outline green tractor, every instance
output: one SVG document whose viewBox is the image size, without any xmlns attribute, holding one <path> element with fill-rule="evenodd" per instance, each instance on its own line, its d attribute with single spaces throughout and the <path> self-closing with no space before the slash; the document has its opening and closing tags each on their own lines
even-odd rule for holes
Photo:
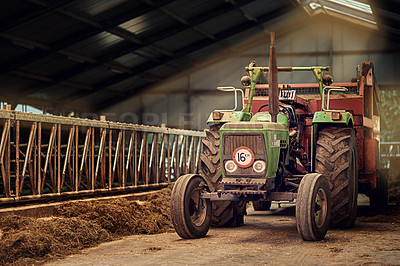
<svg viewBox="0 0 400 266">
<path fill-rule="evenodd" d="M 298 231 L 303 240 L 311 241 L 324 239 L 329 226 L 350 227 L 354 225 L 357 207 L 357 150 L 351 114 L 343 110 L 329 110 L 329 91 L 344 91 L 345 88 L 331 86 L 331 77 L 322 75 L 324 70 L 329 70 L 329 67 L 277 67 L 275 49 L 275 36 L 271 32 L 271 41 L 269 67 L 260 67 L 252 63 L 245 70 L 249 74 L 242 79 L 242 84 L 249 87 L 248 101 L 242 110 L 218 110 L 212 112 L 208 121 L 211 130 L 206 130 L 206 137 L 203 142 L 202 164 L 200 174 L 188 174 L 179 177 L 175 183 L 171 198 L 171 212 L 173 225 L 177 233 L 183 238 L 200 238 L 206 235 L 210 226 L 239 226 L 243 224 L 246 213 L 246 203 L 252 202 L 255 210 L 269 210 L 272 201 L 296 201 L 296 221 Z M 277 71 L 312 71 L 318 82 L 322 105 L 322 111 L 314 114 L 311 138 L 311 160 L 307 171 L 299 171 L 293 164 L 297 161 L 305 159 L 298 155 L 299 137 L 295 108 L 291 105 L 279 105 Z M 252 105 L 256 84 L 268 72 L 269 102 L 259 108 L 258 112 L 253 115 Z M 219 88 L 226 91 L 234 91 L 237 103 L 237 92 L 243 92 L 232 87 Z M 268 106 L 268 112 L 260 111 Z M 331 163 L 334 156 L 336 164 Z"/>
</svg>

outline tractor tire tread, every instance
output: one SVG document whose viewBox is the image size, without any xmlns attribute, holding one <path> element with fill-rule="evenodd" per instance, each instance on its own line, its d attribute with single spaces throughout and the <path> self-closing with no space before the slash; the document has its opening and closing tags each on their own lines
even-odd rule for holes
<svg viewBox="0 0 400 266">
<path fill-rule="evenodd" d="M 319 131 L 318 136 L 316 150 L 315 171 L 327 177 L 330 185 L 332 202 L 331 227 L 344 228 L 349 228 L 353 226 L 355 221 L 357 209 L 357 194 L 358 180 L 357 163 L 358 165 L 355 131 L 349 127 L 333 127 L 324 127 Z"/>
<path fill-rule="evenodd" d="M 220 184 L 222 179 L 222 172 L 220 164 L 220 160 L 219 151 L 220 151 L 219 144 L 220 137 L 219 132 L 220 126 L 217 125 L 211 126 L 209 130 L 205 130 L 206 135 L 206 139 L 203 140 L 203 152 L 200 157 L 201 161 L 200 174 L 214 187 L 214 191 L 220 188 Z M 220 227 L 227 226 L 239 226 L 244 224 L 244 216 L 246 213 L 246 207 L 244 202 L 217 201 L 212 203 L 212 212 L 211 225 Z"/>
</svg>

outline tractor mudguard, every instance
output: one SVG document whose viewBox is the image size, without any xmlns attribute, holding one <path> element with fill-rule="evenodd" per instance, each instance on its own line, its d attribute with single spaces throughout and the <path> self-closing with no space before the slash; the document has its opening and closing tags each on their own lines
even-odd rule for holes
<svg viewBox="0 0 400 266">
<path fill-rule="evenodd" d="M 223 111 L 213 111 L 210 115 L 207 121 L 207 125 L 214 124 L 222 124 L 230 122 L 246 121 L 250 121 L 252 117 L 252 113 L 249 113 L 241 111 L 227 111 L 221 110 Z"/>
<path fill-rule="evenodd" d="M 319 123 L 327 124 L 325 123 L 332 124 L 345 124 L 346 126 L 353 125 L 353 117 L 351 113 L 347 112 L 332 110 L 328 111 L 324 111 L 316 112 L 314 115 L 312 123 L 315 124 L 321 124 Z"/>
</svg>

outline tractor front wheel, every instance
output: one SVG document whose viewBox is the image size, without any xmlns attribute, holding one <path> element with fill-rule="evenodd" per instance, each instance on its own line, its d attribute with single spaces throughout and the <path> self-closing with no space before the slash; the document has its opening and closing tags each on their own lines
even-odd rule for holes
<svg viewBox="0 0 400 266">
<path fill-rule="evenodd" d="M 201 176 L 194 174 L 188 174 L 180 177 L 178 179 L 175 183 L 171 196 L 171 216 L 173 225 L 178 235 L 185 239 L 201 238 L 205 236 L 209 230 L 211 219 L 211 204 L 209 200 L 201 198 L 201 192 L 205 190 L 206 188 L 205 182 Z"/>
<path fill-rule="evenodd" d="M 331 210 L 331 198 L 329 184 L 326 178 L 320 174 L 312 173 L 313 174 L 308 174 L 303 177 L 298 190 L 296 206 L 296 216 L 297 230 L 304 241 L 314 241 L 323 240 L 328 229 L 329 225 Z"/>
</svg>

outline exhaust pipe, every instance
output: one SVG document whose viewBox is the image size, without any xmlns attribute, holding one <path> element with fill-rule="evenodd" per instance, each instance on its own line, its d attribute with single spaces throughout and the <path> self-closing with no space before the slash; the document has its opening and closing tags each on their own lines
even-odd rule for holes
<svg viewBox="0 0 400 266">
<path fill-rule="evenodd" d="M 269 87 L 269 112 L 271 116 L 271 121 L 273 122 L 277 122 L 277 115 L 279 111 L 278 82 L 278 72 L 276 55 L 275 42 L 275 33 L 271 31 L 270 36 L 270 43 L 269 66 L 269 75 L 268 79 Z"/>
</svg>

